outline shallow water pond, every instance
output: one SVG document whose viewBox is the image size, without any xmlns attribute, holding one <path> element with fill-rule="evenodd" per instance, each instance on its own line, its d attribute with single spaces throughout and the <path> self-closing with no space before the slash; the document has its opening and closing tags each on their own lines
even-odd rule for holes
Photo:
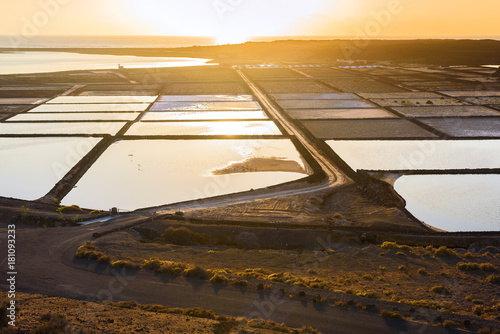
<svg viewBox="0 0 500 334">
<path fill-rule="evenodd" d="M 7 121 L 27 121 L 31 122 L 35 121 L 133 121 L 138 117 L 139 113 L 25 113 L 14 116 Z"/>
<path fill-rule="evenodd" d="M 239 110 L 243 111 L 254 110 L 262 110 L 258 102 L 252 101 L 230 102 L 223 101 L 225 102 L 157 102 L 152 106 L 151 111 L 165 111 L 169 110 L 176 111 L 189 110 L 200 111 L 204 110 L 215 111 L 235 111 Z"/>
<path fill-rule="evenodd" d="M 396 118 L 398 117 L 383 109 L 291 109 L 286 112 L 291 116 L 296 119 L 305 119 L 303 120 L 312 119 L 361 119 L 384 118 Z"/>
<path fill-rule="evenodd" d="M 279 101 L 280 106 L 285 109 L 333 109 L 356 108 L 376 108 L 377 106 L 369 102 L 358 99 L 356 100 L 283 100 Z"/>
<path fill-rule="evenodd" d="M 84 134 L 88 135 L 97 134 L 105 134 L 116 135 L 126 123 L 124 122 L 84 122 L 66 123 L 62 122 L 46 123 L 28 123 L 30 122 L 23 123 L 5 122 L 0 124 L 0 135 L 62 135 L 73 134 L 77 135 Z"/>
<path fill-rule="evenodd" d="M 500 175 L 410 175 L 399 178 L 395 184 L 395 189 L 407 202 L 407 209 L 418 218 L 430 225 L 448 231 L 500 231 L 500 179 Z"/>
<path fill-rule="evenodd" d="M 156 96 L 61 96 L 53 99 L 47 102 L 49 104 L 98 104 L 103 103 L 107 104 L 120 103 L 150 103 L 155 102 Z"/>
<path fill-rule="evenodd" d="M 88 171 L 63 201 L 64 205 L 77 204 L 83 207 L 107 210 L 112 207 L 128 210 L 227 194 L 261 188 L 299 179 L 308 175 L 309 169 L 304 163 L 291 141 L 285 139 L 275 140 L 123 140 L 113 144 Z"/>
<path fill-rule="evenodd" d="M 257 119 L 268 119 L 268 117 L 264 111 L 192 111 L 178 112 L 170 111 L 168 112 L 148 112 L 142 117 L 141 121 L 166 121 L 189 120 L 234 120 Z"/>
<path fill-rule="evenodd" d="M 412 140 L 390 141 L 332 141 L 326 142 L 339 156 L 355 170 L 432 170 L 463 169 L 500 168 L 500 140 L 460 140 L 454 141 L 430 140 L 416 141 Z"/>
<path fill-rule="evenodd" d="M 57 182 L 82 158 L 101 140 L 96 138 L 0 138 L 0 196 L 29 200 L 34 200 L 46 195 Z"/>
<path fill-rule="evenodd" d="M 232 136 L 233 135 L 280 135 L 282 134 L 274 122 L 270 121 L 221 121 L 199 122 L 144 122 L 134 123 L 125 135 L 134 136 L 165 136 L 169 135 L 173 136 L 210 135 Z"/>
<path fill-rule="evenodd" d="M 158 98 L 158 102 L 225 102 L 223 101 L 230 102 L 253 101 L 253 97 L 250 95 L 163 95 Z"/>
<path fill-rule="evenodd" d="M 138 112 L 146 110 L 150 104 L 144 103 L 132 103 L 124 104 L 45 104 L 37 107 L 29 111 L 34 113 L 51 112 Z"/>
<path fill-rule="evenodd" d="M 336 100 L 340 99 L 342 100 L 359 99 L 359 97 L 354 94 L 348 93 L 332 93 L 328 94 L 328 93 L 324 94 L 306 93 L 285 93 L 283 94 L 274 94 L 270 95 L 275 99 L 278 100 L 328 100 L 332 99 Z"/>
</svg>

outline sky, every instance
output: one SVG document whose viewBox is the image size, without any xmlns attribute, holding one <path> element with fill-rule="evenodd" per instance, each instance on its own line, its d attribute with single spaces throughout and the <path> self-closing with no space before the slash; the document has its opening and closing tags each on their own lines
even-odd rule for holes
<svg viewBox="0 0 500 334">
<path fill-rule="evenodd" d="M 19 35 L 27 37 L 39 35 L 167 35 L 216 37 L 221 42 L 241 42 L 251 37 L 266 36 L 327 36 L 368 38 L 474 37 L 500 36 L 500 24 L 497 17 L 500 12 L 500 0 L 333 0 L 142 0 L 2 0 L 0 18 L 0 35 Z"/>
</svg>

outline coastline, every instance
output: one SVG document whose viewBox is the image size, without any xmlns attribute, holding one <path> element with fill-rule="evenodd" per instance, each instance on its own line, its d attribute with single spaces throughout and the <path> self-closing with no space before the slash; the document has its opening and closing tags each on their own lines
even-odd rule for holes
<svg viewBox="0 0 500 334">
<path fill-rule="evenodd" d="M 222 64 L 227 63 L 230 58 L 231 64 L 277 63 L 313 63 L 318 64 L 334 62 L 338 60 L 365 60 L 369 62 L 391 62 L 451 66 L 466 65 L 500 64 L 500 41 L 494 40 L 436 40 L 332 40 L 286 40 L 270 42 L 247 42 L 243 44 L 168 48 L 21 48 L 0 48 L 0 52 L 23 51 L 69 52 L 77 53 L 151 57 L 174 57 L 207 58 Z"/>
</svg>

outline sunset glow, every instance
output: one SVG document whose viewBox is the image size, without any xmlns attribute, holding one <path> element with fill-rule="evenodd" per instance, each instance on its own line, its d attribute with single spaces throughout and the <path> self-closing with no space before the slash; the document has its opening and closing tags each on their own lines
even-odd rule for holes
<svg viewBox="0 0 500 334">
<path fill-rule="evenodd" d="M 8 2 L 2 5 L 3 13 L 10 13 L 0 21 L 0 34 L 11 34 L 28 36 L 49 35 L 137 35 L 204 36 L 216 38 L 218 43 L 235 43 L 244 41 L 251 37 L 266 36 L 320 36 L 361 37 L 359 33 L 375 22 L 383 27 L 372 38 L 427 37 L 499 36 L 500 32 L 496 16 L 500 9 L 500 3 L 495 0 L 484 0 L 478 4 L 463 0 L 455 1 L 451 7 L 449 3 L 426 0 L 417 1 L 403 0 L 346 1 L 312 0 L 305 2 L 299 1 L 229 0 L 217 0 L 213 1 L 195 0 L 178 1 L 138 0 L 77 1 L 47 0 L 41 1 L 28 0 L 21 2 Z"/>
</svg>

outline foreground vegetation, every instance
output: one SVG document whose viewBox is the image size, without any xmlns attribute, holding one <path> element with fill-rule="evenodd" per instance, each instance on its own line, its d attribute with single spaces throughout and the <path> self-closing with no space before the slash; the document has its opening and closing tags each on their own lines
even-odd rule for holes
<svg viewBox="0 0 500 334">
<path fill-rule="evenodd" d="M 140 331 L 151 333 L 202 333 L 225 334 L 234 332 L 262 334 L 283 333 L 310 334 L 319 334 L 319 332 L 309 327 L 295 329 L 274 322 L 255 319 L 237 318 L 219 315 L 210 310 L 198 308 L 174 308 L 151 304 L 144 305 L 131 301 L 112 302 L 108 301 L 94 303 L 63 298 L 50 297 L 20 293 L 19 300 L 21 304 L 20 321 L 16 322 L 22 326 L 18 328 L 7 327 L 3 310 L 3 305 L 0 309 L 0 333 L 64 334 L 130 333 Z M 1 292 L 0 298 L 5 298 L 5 293 Z"/>
<path fill-rule="evenodd" d="M 117 267 L 124 267 L 133 270 L 151 270 L 161 274 L 194 278 L 216 283 L 266 290 L 286 286 L 290 288 L 279 288 L 290 298 L 308 298 L 313 302 L 376 312 L 389 317 L 432 322 L 449 327 L 459 327 L 481 329 L 472 324 L 480 320 L 499 321 L 500 297 L 498 293 L 498 269 L 500 261 L 497 248 L 490 247 L 490 251 L 477 251 L 430 246 L 426 247 L 415 247 L 389 242 L 361 247 L 337 245 L 336 250 L 324 246 L 319 252 L 241 249 L 218 242 L 216 246 L 209 237 L 184 228 L 180 229 L 168 228 L 154 243 L 139 243 L 127 232 L 102 238 L 96 244 L 88 243 L 80 247 L 76 253 L 76 257 L 93 259 Z M 415 309 L 427 309 L 444 315 L 424 318 Z M 385 311 L 387 301 L 401 305 L 400 311 Z M 326 297 L 314 291 L 335 294 Z"/>
</svg>

